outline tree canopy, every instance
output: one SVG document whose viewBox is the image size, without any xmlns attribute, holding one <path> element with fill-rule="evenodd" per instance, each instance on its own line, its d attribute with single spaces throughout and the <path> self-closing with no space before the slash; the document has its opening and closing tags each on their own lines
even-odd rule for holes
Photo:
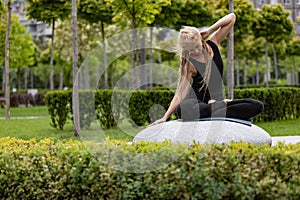
<svg viewBox="0 0 300 200">
<path fill-rule="evenodd" d="M 34 53 L 34 46 L 33 41 L 29 33 L 25 27 L 21 24 L 20 24 L 18 16 L 12 15 L 11 23 L 11 27 L 10 54 L 10 68 L 18 68 L 27 67 L 31 66 L 34 62 L 33 57 L 32 57 Z M 4 65 L 4 43 L 5 39 L 6 21 L 6 17 L 3 15 L 0 19 L 0 28 L 1 26 L 0 33 L 0 65 Z"/>
<path fill-rule="evenodd" d="M 199 27 L 207 26 L 211 24 L 216 20 L 214 12 L 213 12 L 215 4 L 208 0 L 171 0 L 171 5 L 167 5 L 162 7 L 161 13 L 157 16 L 153 22 L 153 25 L 171 28 L 178 30 L 184 25 Z"/>
<path fill-rule="evenodd" d="M 33 19 L 50 24 L 51 23 L 53 19 L 66 19 L 71 13 L 71 3 L 70 1 L 62 0 L 24 0 L 29 3 L 25 8 L 26 11 L 26 15 L 30 18 L 28 19 Z"/>
<path fill-rule="evenodd" d="M 111 7 L 109 6 L 108 5 L 105 0 L 80 0 L 78 7 L 78 17 L 86 20 L 92 23 L 100 23 L 98 22 L 111 23 L 112 21 L 112 12 L 113 14 Z"/>
<path fill-rule="evenodd" d="M 279 37 L 285 37 L 291 35 L 292 31 L 294 30 L 294 26 L 292 21 L 289 19 L 290 11 L 284 9 L 284 7 L 280 4 L 272 5 L 266 4 L 261 8 L 263 9 L 259 10 L 256 16 L 256 20 L 254 21 L 252 29 L 255 36 L 256 37 L 264 37 L 269 41 L 271 41 Z"/>
<path fill-rule="evenodd" d="M 236 22 L 234 28 L 234 36 L 235 42 L 240 42 L 249 35 L 251 34 L 251 26 L 253 23 L 255 18 L 254 18 L 256 11 L 253 4 L 247 0 L 234 0 L 234 12 L 237 17 L 236 18 Z M 220 0 L 217 5 L 216 14 L 219 18 L 229 13 L 229 8 L 228 10 L 229 5 L 229 1 L 227 0 Z"/>
<path fill-rule="evenodd" d="M 146 24 L 150 24 L 154 21 L 156 16 L 161 12 L 163 6 L 171 5 L 170 4 L 170 0 L 155 0 L 157 1 L 149 0 L 107 0 L 109 6 L 111 6 L 114 12 L 113 22 L 117 22 L 124 27 L 129 23 L 130 21 L 132 28 L 142 27 L 146 25 Z"/>
</svg>

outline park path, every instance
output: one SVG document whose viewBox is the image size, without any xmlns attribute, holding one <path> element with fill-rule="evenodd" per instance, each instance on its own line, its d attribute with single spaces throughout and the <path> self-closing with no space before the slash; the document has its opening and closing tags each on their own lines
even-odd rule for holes
<svg viewBox="0 0 300 200">
<path fill-rule="evenodd" d="M 300 136 L 275 136 L 277 137 L 272 137 L 272 146 L 278 145 L 276 144 L 279 142 L 284 142 L 286 144 L 293 144 L 300 143 Z"/>
<path fill-rule="evenodd" d="M 20 116 L 18 117 L 10 117 L 10 119 L 32 119 L 41 118 L 45 116 Z M 6 120 L 6 117 L 0 117 L 0 120 Z"/>
</svg>

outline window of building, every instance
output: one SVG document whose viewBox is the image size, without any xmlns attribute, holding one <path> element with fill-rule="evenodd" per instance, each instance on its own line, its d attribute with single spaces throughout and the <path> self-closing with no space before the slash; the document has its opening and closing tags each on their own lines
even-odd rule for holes
<svg viewBox="0 0 300 200">
<path fill-rule="evenodd" d="M 271 0 L 270 3 L 273 4 L 278 4 L 278 0 Z"/>
<path fill-rule="evenodd" d="M 265 4 L 265 0 L 259 0 L 259 5 L 261 5 Z"/>
<path fill-rule="evenodd" d="M 300 5 L 300 0 L 296 0 L 296 4 L 299 5 Z"/>
<path fill-rule="evenodd" d="M 296 31 L 299 35 L 300 33 L 300 24 L 298 23 L 296 27 Z"/>
<path fill-rule="evenodd" d="M 286 5 L 290 5 L 291 4 L 291 0 L 283 0 L 283 4 Z"/>
<path fill-rule="evenodd" d="M 35 25 L 30 25 L 29 27 L 29 31 L 32 33 L 37 32 L 37 26 Z"/>
</svg>

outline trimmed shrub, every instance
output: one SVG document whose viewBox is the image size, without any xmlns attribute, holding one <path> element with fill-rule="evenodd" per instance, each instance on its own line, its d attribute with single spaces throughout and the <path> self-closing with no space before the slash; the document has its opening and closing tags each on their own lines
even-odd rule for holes
<svg viewBox="0 0 300 200">
<path fill-rule="evenodd" d="M 69 118 L 70 118 L 70 114 L 72 113 L 71 107 L 72 103 L 72 91 L 51 91 L 53 92 L 48 92 L 45 96 L 44 100 L 46 105 L 47 105 L 49 116 L 50 114 L 51 121 L 50 125 L 55 128 L 58 129 L 63 130 L 64 126 Z"/>
<path fill-rule="evenodd" d="M 264 111 L 259 115 L 254 118 L 254 121 L 271 121 L 291 119 L 300 118 L 300 88 L 278 87 L 280 88 L 262 88 L 240 89 L 236 89 L 234 93 L 235 99 L 242 98 L 252 98 L 260 100 L 264 103 Z"/>
<path fill-rule="evenodd" d="M 147 124 L 155 119 L 160 118 L 168 107 L 173 97 L 174 93 L 169 90 L 138 90 L 134 91 L 110 90 L 100 90 L 96 91 L 80 91 L 80 110 L 81 114 L 80 118 L 82 127 L 87 127 L 97 118 L 101 127 L 105 129 L 116 127 L 118 121 L 124 118 L 130 119 L 131 123 L 139 126 Z M 253 118 L 253 122 L 266 121 L 272 121 L 300 118 L 300 88 L 293 88 L 283 87 L 281 88 L 263 88 L 235 89 L 234 95 L 235 99 L 244 98 L 251 98 L 261 100 L 264 104 L 264 111 L 259 115 Z M 60 129 L 63 129 L 63 127 L 66 122 L 68 115 L 72 116 L 72 92 L 58 91 L 47 93 L 45 100 L 52 122 L 53 127 Z"/>
<path fill-rule="evenodd" d="M 111 90 L 104 90 L 102 91 L 97 91 L 96 93 L 95 104 L 96 108 L 97 118 L 100 124 L 101 128 L 107 129 L 110 128 L 116 127 L 117 124 L 116 119 L 118 119 L 120 115 L 121 112 L 115 111 L 113 112 L 111 103 L 112 101 L 112 97 L 113 91 Z"/>
<path fill-rule="evenodd" d="M 162 117 L 164 113 L 168 108 L 168 106 L 172 99 L 174 95 L 173 91 L 167 90 L 154 90 L 150 91 L 144 90 L 136 90 L 132 95 L 129 102 L 129 108 L 130 116 L 134 123 L 139 126 L 144 125 L 146 124 L 144 123 L 150 123 L 151 121 L 149 114 L 150 109 L 153 108 L 152 113 L 156 113 L 157 117 Z M 161 107 L 155 107 L 155 105 L 159 105 Z"/>
<path fill-rule="evenodd" d="M 299 187 L 300 183 L 300 144 L 295 145 L 259 146 L 243 143 L 239 143 L 228 145 L 201 145 L 195 144 L 191 146 L 173 145 L 166 143 L 149 143 L 141 142 L 130 145 L 121 141 L 106 141 L 100 144 L 89 142 L 72 141 L 56 142 L 49 139 L 45 139 L 38 142 L 34 139 L 27 141 L 11 138 L 0 138 L 0 195 L 2 199 L 300 199 Z M 153 170 L 141 171 L 137 174 L 130 169 L 147 169 L 150 165 L 154 166 Z M 159 167 L 158 163 L 165 161 L 166 165 Z M 113 168 L 117 164 L 122 164 L 123 168 Z M 154 155 L 152 160 L 147 159 L 149 154 Z M 88 148 L 93 150 L 93 154 L 89 153 Z M 158 162 L 154 162 L 155 157 Z"/>
<path fill-rule="evenodd" d="M 45 94 L 46 93 L 42 93 L 40 92 L 36 94 L 35 93 L 34 99 L 35 105 L 38 106 L 44 106 L 45 104 L 44 100 Z"/>
<path fill-rule="evenodd" d="M 12 93 L 10 96 L 10 103 L 11 107 L 19 107 L 21 105 L 25 105 L 27 108 L 29 105 L 34 106 L 35 104 L 34 100 L 31 94 L 19 93 Z"/>
</svg>

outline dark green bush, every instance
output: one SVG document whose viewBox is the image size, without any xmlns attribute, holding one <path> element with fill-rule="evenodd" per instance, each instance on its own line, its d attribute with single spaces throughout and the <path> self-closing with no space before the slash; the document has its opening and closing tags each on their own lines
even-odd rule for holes
<svg viewBox="0 0 300 200">
<path fill-rule="evenodd" d="M 80 91 L 79 94 L 79 102 L 82 102 L 79 104 L 80 116 L 80 126 L 83 127 L 88 127 L 90 126 L 92 122 L 96 120 L 95 98 L 95 91 L 87 90 L 89 91 Z M 70 103 L 71 109 L 70 109 L 72 112 L 72 98 L 71 96 Z M 72 116 L 72 121 L 73 119 L 73 114 Z"/>
<path fill-rule="evenodd" d="M 105 128 L 104 129 L 116 127 L 117 123 L 116 121 L 119 119 L 121 111 L 120 113 L 120 111 L 112 110 L 112 99 L 113 91 L 111 90 L 103 90 L 101 91 L 97 91 L 96 93 L 95 104 L 96 108 L 97 118 L 100 123 L 101 128 Z"/>
<path fill-rule="evenodd" d="M 44 106 L 45 104 L 44 100 L 45 94 L 46 93 L 40 92 L 36 94 L 35 93 L 34 100 L 34 105 L 39 106 Z"/>
<path fill-rule="evenodd" d="M 80 119 L 82 127 L 87 127 L 97 118 L 100 124 L 101 128 L 109 128 L 116 127 L 119 120 L 126 118 L 130 120 L 132 123 L 140 126 L 149 123 L 155 119 L 162 117 L 173 97 L 174 93 L 170 90 L 138 90 L 134 91 L 110 90 L 100 90 L 96 91 L 80 91 Z M 235 99 L 244 98 L 252 98 L 260 100 L 264 103 L 264 111 L 252 120 L 256 122 L 263 121 L 271 121 L 300 118 L 300 88 L 295 88 L 283 87 L 281 88 L 261 88 L 239 89 L 235 89 L 234 95 Z M 71 110 L 72 102 L 72 92 L 58 91 L 46 93 L 45 102 L 48 106 L 48 110 L 52 120 L 52 126 L 59 129 L 62 129 L 66 122 L 68 115 L 72 116 Z"/>
<path fill-rule="evenodd" d="M 72 91 L 51 91 L 53 92 L 48 92 L 45 96 L 44 100 L 47 106 L 49 115 L 50 115 L 51 121 L 51 126 L 57 129 L 63 130 L 64 126 L 66 123 L 72 112 L 71 108 L 72 102 Z"/>
<path fill-rule="evenodd" d="M 130 116 L 133 121 L 135 124 L 140 126 L 145 124 L 146 123 L 150 123 L 151 121 L 149 114 L 150 109 L 153 108 L 152 112 L 160 115 L 156 117 L 161 117 L 165 114 L 161 112 L 162 109 L 156 108 L 152 106 L 157 105 L 158 105 L 162 106 L 164 112 L 168 109 L 168 106 L 172 99 L 174 95 L 173 91 L 167 90 L 155 90 L 151 91 L 141 90 L 139 91 L 135 91 L 132 95 L 129 102 L 129 108 Z"/>
<path fill-rule="evenodd" d="M 234 93 L 235 99 L 242 98 L 252 98 L 260 100 L 264 103 L 264 111 L 258 116 L 254 118 L 254 121 L 271 121 L 291 119 L 300 118 L 300 88 L 278 87 L 280 88 L 260 88 L 240 89 L 236 89 Z"/>
<path fill-rule="evenodd" d="M 141 142 L 130 145 L 121 141 L 109 141 L 99 144 L 89 142 L 71 141 L 57 142 L 47 139 L 42 140 L 38 142 L 34 140 L 27 141 L 11 138 L 0 138 L 0 199 L 215 199 L 300 199 L 300 186 L 300 144 L 295 145 L 259 146 L 243 143 L 239 143 L 228 145 L 201 145 L 195 144 L 189 147 L 181 145 L 173 145 L 166 143 L 149 143 Z M 143 170 L 138 173 L 132 169 L 153 169 L 151 170 Z M 94 149 L 92 154 L 86 149 Z M 153 155 L 152 160 L 148 160 L 149 155 Z M 114 168 L 118 164 L 122 164 L 118 168 Z M 159 163 L 166 163 L 160 167 Z"/>
</svg>

